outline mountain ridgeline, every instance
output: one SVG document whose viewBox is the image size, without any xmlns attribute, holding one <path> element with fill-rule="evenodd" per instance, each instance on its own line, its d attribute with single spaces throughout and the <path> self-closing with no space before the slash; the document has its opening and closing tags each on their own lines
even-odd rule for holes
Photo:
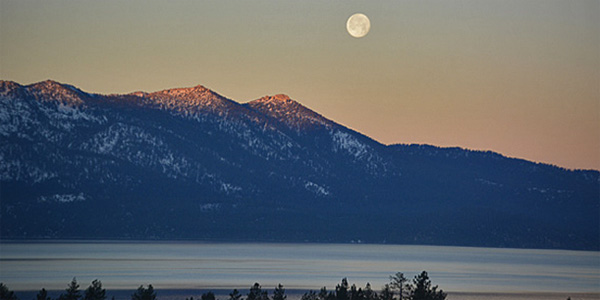
<svg viewBox="0 0 600 300">
<path fill-rule="evenodd" d="M 353 242 L 600 250 L 600 172 L 591 170 L 568 170 L 554 166 L 505 157 L 497 153 L 421 145 L 385 145 L 326 118 L 284 95 L 267 96 L 244 104 L 237 103 L 201 86 L 148 93 L 140 92 L 123 95 L 103 95 L 86 93 L 70 85 L 47 81 L 25 86 L 9 81 L 0 81 L 0 238 L 5 239 L 193 239 L 217 241 L 312 242 Z"/>
</svg>

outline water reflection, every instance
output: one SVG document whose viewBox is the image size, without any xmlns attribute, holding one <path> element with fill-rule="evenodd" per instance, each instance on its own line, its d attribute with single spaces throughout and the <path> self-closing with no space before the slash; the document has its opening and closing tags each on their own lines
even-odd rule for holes
<svg viewBox="0 0 600 300">
<path fill-rule="evenodd" d="M 345 276 L 349 281 L 363 286 L 369 281 L 376 290 L 387 282 L 388 276 L 400 271 L 411 277 L 427 269 L 433 282 L 448 291 L 489 292 L 583 292 L 600 293 L 600 252 L 476 248 L 454 247 L 341 244 L 244 244 L 190 243 L 72 242 L 40 243 L 4 243 L 0 243 L 0 280 L 14 290 L 49 289 L 63 289 L 74 275 L 85 285 L 98 277 L 107 289 L 131 289 L 143 284 L 151 283 L 158 288 L 221 288 L 225 289 L 245 287 L 257 282 L 268 288 L 282 282 L 288 289 L 317 289 L 324 285 L 331 289 Z"/>
</svg>

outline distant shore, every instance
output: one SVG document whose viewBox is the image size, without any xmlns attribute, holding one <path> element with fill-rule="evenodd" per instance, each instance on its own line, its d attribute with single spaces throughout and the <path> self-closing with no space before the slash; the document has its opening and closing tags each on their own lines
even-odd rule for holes
<svg viewBox="0 0 600 300">
<path fill-rule="evenodd" d="M 527 300 L 564 300 L 569 297 L 573 300 L 593 300 L 600 299 L 600 293 L 569 293 L 559 292 L 555 293 L 535 292 L 509 292 L 505 293 L 493 292 L 471 292 L 449 291 L 447 299 L 450 300 Z M 158 300 L 184 300 L 191 297 L 198 300 L 202 294 L 206 292 L 211 291 L 215 293 L 217 299 L 226 299 L 231 289 L 156 289 L 157 297 Z M 114 296 L 116 300 L 130 300 L 132 295 L 135 291 L 135 287 L 131 289 L 123 290 L 107 290 L 108 299 Z M 309 290 L 293 289 L 286 289 L 287 300 L 299 300 L 304 293 Z M 27 300 L 34 299 L 39 290 L 28 290 L 26 291 L 15 291 L 16 295 L 22 300 Z M 65 290 L 50 290 L 49 295 L 54 298 L 58 297 Z M 238 290 L 244 295 L 248 292 L 246 288 Z"/>
</svg>

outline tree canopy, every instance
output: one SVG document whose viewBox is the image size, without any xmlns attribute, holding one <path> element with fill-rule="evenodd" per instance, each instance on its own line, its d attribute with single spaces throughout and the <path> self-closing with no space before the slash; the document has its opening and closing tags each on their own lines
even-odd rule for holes
<svg viewBox="0 0 600 300">
<path fill-rule="evenodd" d="M 74 277 L 70 283 L 65 291 L 67 292 L 62 294 L 61 294 L 59 298 L 59 300 L 78 300 L 81 298 L 81 294 L 79 288 L 80 286 L 77 281 L 75 277 Z"/>
<path fill-rule="evenodd" d="M 143 287 L 145 286 L 141 285 L 140 286 L 135 293 L 131 295 L 131 300 L 156 300 L 156 294 L 152 285 L 150 284 L 147 289 Z"/>
<path fill-rule="evenodd" d="M 324 286 L 317 292 L 312 290 L 302 295 L 301 300 L 445 300 L 447 296 L 437 285 L 433 286 L 427 272 L 423 271 L 410 282 L 405 278 L 403 273 L 397 273 L 389 277 L 390 281 L 383 286 L 379 294 L 372 287 L 370 283 L 366 283 L 365 288 L 359 287 L 355 284 L 350 285 L 347 278 L 343 278 L 340 283 L 336 285 L 335 290 L 330 291 Z M 90 285 L 84 292 L 83 299 L 76 278 L 73 278 L 64 293 L 55 300 L 107 300 L 106 291 L 99 280 L 93 280 Z M 282 284 L 278 284 L 273 291 L 273 295 L 270 299 L 267 291 L 262 289 L 260 283 L 254 283 L 249 289 L 246 299 L 242 298 L 242 294 L 235 288 L 225 300 L 287 300 L 286 291 Z M 131 295 L 131 300 L 156 300 L 157 296 L 153 287 L 150 283 L 147 288 L 142 285 Z M 19 300 L 14 292 L 10 291 L 6 285 L 0 282 L 0 300 Z M 53 300 L 43 287 L 36 296 L 35 300 Z M 211 290 L 201 295 L 201 300 L 219 300 Z"/>
<path fill-rule="evenodd" d="M 102 288 L 102 283 L 98 280 L 97 279 L 92 281 L 91 285 L 85 290 L 84 300 L 105 300 L 106 298 L 106 290 Z"/>
</svg>

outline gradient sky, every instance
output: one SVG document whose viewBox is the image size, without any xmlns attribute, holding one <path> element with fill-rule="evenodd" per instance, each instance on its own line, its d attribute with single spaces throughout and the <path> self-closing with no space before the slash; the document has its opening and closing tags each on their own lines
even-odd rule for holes
<svg viewBox="0 0 600 300">
<path fill-rule="evenodd" d="M 536 0 L 460 1 L 153 1 L 57 1 L 0 0 L 0 78 L 26 84 L 51 79 L 74 85 L 88 92 L 107 93 L 125 93 L 139 90 L 150 91 L 201 84 L 229 98 L 243 103 L 268 94 L 284 93 L 327 117 L 385 143 L 420 143 L 496 151 L 505 155 L 572 168 L 600 169 L 600 1 Z M 365 13 L 371 19 L 371 32 L 362 39 L 352 38 L 345 30 L 346 19 L 355 12 Z"/>
</svg>

